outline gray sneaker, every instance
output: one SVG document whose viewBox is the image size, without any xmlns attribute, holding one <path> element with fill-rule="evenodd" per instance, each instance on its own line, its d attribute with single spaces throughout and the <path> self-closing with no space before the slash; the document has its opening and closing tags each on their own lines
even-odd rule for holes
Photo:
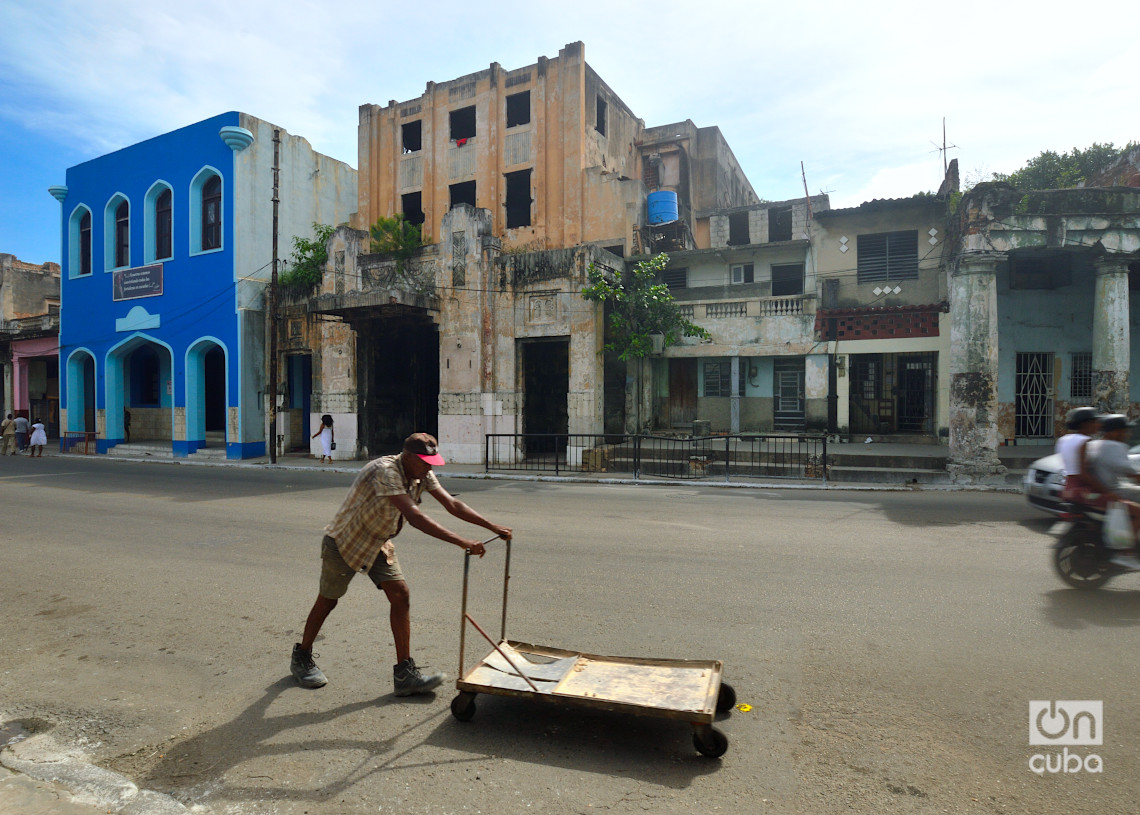
<svg viewBox="0 0 1140 815">
<path fill-rule="evenodd" d="M 327 684 L 327 679 L 321 670 L 315 665 L 313 652 L 304 650 L 299 643 L 294 645 L 290 667 L 291 673 L 301 687 L 312 689 L 319 688 Z"/>
<path fill-rule="evenodd" d="M 408 659 L 394 666 L 395 696 L 408 696 L 428 692 L 440 685 L 445 678 L 444 674 L 439 672 L 431 673 L 425 676 L 416 665 L 413 658 L 409 657 Z"/>
</svg>

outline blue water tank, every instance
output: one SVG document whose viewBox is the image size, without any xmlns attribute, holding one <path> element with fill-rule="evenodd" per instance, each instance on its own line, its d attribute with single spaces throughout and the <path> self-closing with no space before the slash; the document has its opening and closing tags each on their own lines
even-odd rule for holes
<svg viewBox="0 0 1140 815">
<path fill-rule="evenodd" d="M 648 223 L 653 224 L 664 223 L 674 221 L 679 218 L 677 193 L 674 191 L 661 190 L 648 193 Z"/>
</svg>

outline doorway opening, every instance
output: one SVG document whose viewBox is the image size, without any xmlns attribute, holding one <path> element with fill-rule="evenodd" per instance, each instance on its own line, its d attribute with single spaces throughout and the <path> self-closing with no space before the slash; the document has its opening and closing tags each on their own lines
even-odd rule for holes
<svg viewBox="0 0 1140 815">
<path fill-rule="evenodd" d="M 567 445 L 569 380 L 569 338 L 549 339 L 520 341 L 524 400 L 523 409 L 523 431 L 526 436 L 526 451 L 527 455 L 564 453 Z"/>
<path fill-rule="evenodd" d="M 423 309 L 407 309 L 392 315 L 353 323 L 357 333 L 359 438 L 363 454 L 372 457 L 400 452 L 405 438 L 415 432 L 425 432 L 438 436 L 439 364 L 439 329 Z"/>
</svg>

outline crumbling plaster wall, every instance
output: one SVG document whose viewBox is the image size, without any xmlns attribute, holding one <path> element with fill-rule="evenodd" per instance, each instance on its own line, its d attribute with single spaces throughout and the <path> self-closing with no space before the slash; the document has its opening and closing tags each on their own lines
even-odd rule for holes
<svg viewBox="0 0 1140 815">
<path fill-rule="evenodd" d="M 492 231 L 507 249 L 538 250 L 578 244 L 585 241 L 610 242 L 627 239 L 640 211 L 626 206 L 640 196 L 640 159 L 634 147 L 643 124 L 585 62 L 583 43 L 570 43 L 554 59 L 540 58 L 536 64 L 506 72 L 495 62 L 489 69 L 441 83 L 429 82 L 422 97 L 404 102 L 361 106 L 358 132 L 360 177 L 359 207 L 352 226 L 363 229 L 380 217 L 402 212 L 402 194 L 421 192 L 425 234 L 441 241 L 443 220 L 450 207 L 449 185 L 474 181 L 476 186 L 476 206 L 492 212 Z M 506 229 L 504 173 L 531 169 L 531 225 Z M 450 112 L 469 106 L 475 107 L 476 134 L 461 145 L 450 137 Z M 531 122 L 507 128 L 505 122 L 506 96 L 525 91 L 530 92 Z M 402 125 L 421 121 L 422 149 L 405 154 L 402 144 Z M 607 102 L 607 123 L 605 136 L 595 130 L 597 95 Z M 591 190 L 586 171 L 592 169 L 604 184 Z"/>
<path fill-rule="evenodd" d="M 47 314 L 50 304 L 59 305 L 60 297 L 60 265 L 52 262 L 37 265 L 21 261 L 11 254 L 0 253 L 0 320 L 10 320 Z"/>
</svg>

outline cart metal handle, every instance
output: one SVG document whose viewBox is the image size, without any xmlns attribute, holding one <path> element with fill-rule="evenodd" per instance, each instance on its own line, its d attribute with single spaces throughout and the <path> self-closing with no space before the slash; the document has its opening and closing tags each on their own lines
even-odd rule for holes
<svg viewBox="0 0 1140 815">
<path fill-rule="evenodd" d="M 466 622 L 468 618 L 467 612 L 469 575 L 471 558 L 471 551 L 465 551 L 463 580 L 460 640 L 458 677 L 461 681 L 464 675 L 465 653 Z M 505 539 L 506 551 L 504 571 L 503 600 L 500 641 L 505 640 L 507 601 L 507 593 L 509 581 L 509 574 L 511 543 L 510 539 Z M 496 535 L 482 542 L 484 546 L 500 538 L 500 536 Z"/>
</svg>

